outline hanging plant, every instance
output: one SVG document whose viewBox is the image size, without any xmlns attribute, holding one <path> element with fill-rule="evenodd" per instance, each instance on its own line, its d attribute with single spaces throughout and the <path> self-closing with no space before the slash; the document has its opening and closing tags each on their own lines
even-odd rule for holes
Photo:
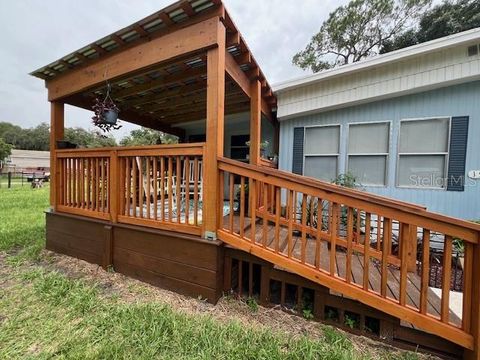
<svg viewBox="0 0 480 360">
<path fill-rule="evenodd" d="M 95 103 L 92 108 L 94 112 L 94 116 L 92 118 L 93 124 L 105 132 L 108 132 L 112 130 L 116 130 L 122 127 L 118 122 L 119 109 L 110 96 L 111 88 L 110 84 L 107 82 L 107 92 L 105 97 L 102 102 L 98 97 L 95 99 Z"/>
</svg>

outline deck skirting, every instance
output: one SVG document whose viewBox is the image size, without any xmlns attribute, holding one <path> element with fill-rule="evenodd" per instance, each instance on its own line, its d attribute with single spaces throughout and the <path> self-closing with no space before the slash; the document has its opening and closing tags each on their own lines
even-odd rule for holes
<svg viewBox="0 0 480 360">
<path fill-rule="evenodd" d="M 112 266 L 115 271 L 148 283 L 192 297 L 200 297 L 212 303 L 216 303 L 222 294 L 223 276 L 223 244 L 218 241 L 206 241 L 199 237 L 127 225 L 113 224 L 109 222 L 50 212 L 46 214 L 46 248 L 52 251 L 81 259 L 107 268 Z"/>
</svg>

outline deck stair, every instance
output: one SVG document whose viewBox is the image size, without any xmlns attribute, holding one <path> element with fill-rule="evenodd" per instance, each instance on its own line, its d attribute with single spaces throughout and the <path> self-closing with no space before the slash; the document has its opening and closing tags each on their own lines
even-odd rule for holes
<svg viewBox="0 0 480 360">
<path fill-rule="evenodd" d="M 224 158 L 218 158 L 218 166 L 220 179 L 219 198 L 230 198 L 230 211 L 228 216 L 219 215 L 217 237 L 226 243 L 316 283 L 411 324 L 417 328 L 451 341 L 475 353 L 478 342 L 478 318 L 480 269 L 479 239 L 480 225 L 430 212 L 420 206 L 334 185 L 324 182 L 274 169 L 242 163 Z M 455 265 L 452 259 L 453 247 L 461 241 L 465 246 L 462 285 L 462 313 L 457 315 L 451 308 L 451 280 Z M 440 296 L 429 287 L 431 242 L 440 240 L 443 246 L 442 267 L 442 287 Z"/>
</svg>

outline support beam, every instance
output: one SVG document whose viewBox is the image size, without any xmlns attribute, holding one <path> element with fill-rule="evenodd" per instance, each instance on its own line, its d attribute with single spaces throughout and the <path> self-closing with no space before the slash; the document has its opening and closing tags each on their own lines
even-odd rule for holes
<svg viewBox="0 0 480 360">
<path fill-rule="evenodd" d="M 225 57 L 226 63 L 226 71 L 228 74 L 238 85 L 247 96 L 251 97 L 251 90 L 250 86 L 251 80 L 243 71 L 240 67 L 235 59 L 231 54 L 227 52 Z M 271 107 L 263 97 L 261 99 L 261 107 L 263 114 L 267 117 L 269 121 L 273 122 Z M 256 80 L 257 78 L 251 79 Z"/>
<path fill-rule="evenodd" d="M 204 159 L 204 200 L 203 209 L 204 229 L 203 234 L 206 239 L 216 239 L 217 221 L 218 220 L 217 211 L 222 211 L 220 205 L 224 201 L 218 195 L 219 182 L 217 160 L 218 156 L 223 156 L 224 144 L 224 114 L 225 92 L 225 75 L 226 31 L 223 23 L 219 22 L 217 28 L 218 47 L 208 51 L 207 58 L 207 109 L 206 132 L 206 145 Z"/>
<path fill-rule="evenodd" d="M 90 64 L 71 71 L 47 82 L 47 87 L 49 91 L 49 100 L 53 101 L 88 89 L 108 80 L 112 80 L 147 68 L 168 60 L 195 52 L 201 49 L 207 49 L 215 46 L 217 42 L 219 17 L 215 17 L 159 37 L 145 43 L 141 43 L 116 53 L 108 54 Z"/>
<path fill-rule="evenodd" d="M 261 129 L 261 86 L 260 81 L 256 80 L 251 84 L 250 118 L 250 164 L 258 165 L 260 158 Z"/>
<path fill-rule="evenodd" d="M 468 244 L 466 251 L 474 254 L 468 256 L 468 262 L 466 257 L 465 269 L 471 269 L 471 274 L 472 294 L 469 302 L 464 301 L 464 310 L 466 317 L 470 317 L 469 322 L 469 329 L 466 330 L 473 336 L 473 349 L 469 350 L 465 349 L 463 359 L 468 360 L 480 360 L 480 271 L 479 273 L 480 265 L 480 244 Z M 465 308 L 467 302 L 470 308 Z M 471 266 L 467 263 L 471 261 Z"/>
<path fill-rule="evenodd" d="M 58 176 L 60 175 L 57 166 L 56 155 L 57 145 L 57 141 L 64 138 L 64 104 L 60 102 L 51 102 L 51 112 L 50 135 L 50 202 L 51 208 L 55 211 L 58 203 L 59 185 Z"/>
</svg>

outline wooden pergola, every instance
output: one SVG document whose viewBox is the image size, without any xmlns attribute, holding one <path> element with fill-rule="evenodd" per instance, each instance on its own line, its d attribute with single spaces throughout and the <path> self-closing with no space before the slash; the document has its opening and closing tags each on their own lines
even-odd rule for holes
<svg viewBox="0 0 480 360">
<path fill-rule="evenodd" d="M 112 86 L 112 99 L 119 105 L 121 120 L 183 137 L 183 132 L 178 124 L 206 118 L 205 187 L 205 236 L 215 237 L 218 181 L 216 158 L 223 156 L 224 126 L 224 115 L 250 111 L 250 163 L 257 164 L 260 159 L 261 114 L 278 127 L 275 116 L 276 99 L 270 86 L 243 38 L 220 0 L 192 1 L 182 0 L 156 13 L 33 72 L 34 76 L 44 79 L 48 90 L 48 99 L 51 103 L 51 147 L 52 167 L 56 162 L 56 142 L 64 138 L 64 103 L 91 110 L 95 97 L 104 95 L 107 80 Z M 50 193 L 52 207 L 56 203 L 54 185 Z M 58 172 L 53 167 L 52 178 L 53 185 Z"/>
</svg>

